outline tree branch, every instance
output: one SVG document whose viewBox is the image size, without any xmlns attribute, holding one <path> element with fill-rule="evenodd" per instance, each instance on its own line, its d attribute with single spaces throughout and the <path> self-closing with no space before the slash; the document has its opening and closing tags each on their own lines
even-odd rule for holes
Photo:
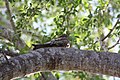
<svg viewBox="0 0 120 80">
<path fill-rule="evenodd" d="M 108 48 L 108 50 L 114 48 L 118 43 L 119 45 L 120 39 L 120 38 L 119 38 L 116 43 L 112 46 Z"/>
<path fill-rule="evenodd" d="M 15 37 L 16 34 L 15 33 L 16 33 L 16 28 L 15 28 L 15 24 L 12 18 L 11 10 L 10 9 L 8 0 L 5 0 L 5 4 L 7 9 L 7 12 L 8 12 L 8 16 L 10 18 L 10 23 L 11 23 L 11 25 L 14 32 L 8 30 L 8 29 L 1 30 L 4 32 L 0 34 L 2 37 L 4 37 L 5 39 L 8 39 L 9 41 L 13 42 L 18 50 L 19 49 L 19 50 L 25 47 L 29 47 L 25 44 L 25 42 L 21 39 L 19 37 Z M 17 38 L 17 40 L 15 38 Z M 16 40 L 16 41 L 15 40 Z"/>
<path fill-rule="evenodd" d="M 0 27 L 0 36 L 10 41 L 14 40 L 13 39 L 13 37 L 14 33 L 9 30 L 8 29 L 1 26 Z"/>
<path fill-rule="evenodd" d="M 40 71 L 45 71 L 62 70 L 78 70 L 87 71 L 93 73 L 98 73 L 103 74 L 120 77 L 120 54 L 113 53 L 109 52 L 97 52 L 85 50 L 80 50 L 72 48 L 54 47 L 50 48 L 41 48 L 34 51 L 29 52 L 28 54 L 24 54 L 16 57 L 14 57 L 8 60 L 9 62 L 9 64 L 7 64 L 7 62 L 2 63 L 4 64 L 0 64 L 0 79 L 3 80 L 10 80 L 12 78 L 24 76 L 24 75 Z"/>
<path fill-rule="evenodd" d="M 19 56 L 20 54 L 10 51 L 0 49 L 0 52 L 2 52 L 6 55 L 12 57 Z"/>
<path fill-rule="evenodd" d="M 0 27 L 0 36 L 10 41 L 11 42 L 12 42 L 16 45 L 19 50 L 27 46 L 23 40 L 21 39 L 14 41 L 15 39 L 14 34 L 15 33 L 11 31 L 6 28 L 5 28 L 1 26 Z"/>
<path fill-rule="evenodd" d="M 116 27 L 119 22 L 119 17 L 117 21 L 115 24 L 108 34 L 102 39 L 100 40 L 103 41 L 109 36 L 110 36 L 110 35 Z M 95 41 L 95 45 L 97 42 L 99 41 Z"/>
<path fill-rule="evenodd" d="M 115 24 L 108 34 L 101 40 L 104 41 L 107 37 L 111 36 L 110 35 L 116 27 L 119 21 L 119 17 L 117 21 Z"/>
<path fill-rule="evenodd" d="M 15 32 L 16 30 L 15 25 L 13 20 L 12 17 L 11 11 L 9 7 L 9 3 L 8 0 L 5 0 L 5 4 L 8 12 L 8 16 L 9 16 L 12 27 Z"/>
<path fill-rule="evenodd" d="M 9 3 L 8 0 L 5 0 L 6 7 L 8 12 L 8 16 L 9 14 L 11 24 L 15 34 L 16 32 L 17 34 L 14 22 L 12 18 L 12 16 L 11 11 L 9 7 Z M 24 43 L 25 42 L 20 39 L 17 40 L 17 42 L 16 40 L 14 44 L 18 46 L 16 47 L 19 49 L 26 47 L 29 47 Z M 11 40 L 14 40 L 14 37 L 12 37 L 13 39 Z"/>
</svg>

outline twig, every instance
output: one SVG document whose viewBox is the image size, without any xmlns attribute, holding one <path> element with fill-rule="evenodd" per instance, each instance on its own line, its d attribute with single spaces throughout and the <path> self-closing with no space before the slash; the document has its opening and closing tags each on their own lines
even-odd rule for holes
<svg viewBox="0 0 120 80">
<path fill-rule="evenodd" d="M 11 11 L 9 7 L 9 3 L 8 0 L 5 0 L 5 4 L 7 9 L 10 20 L 11 25 L 14 31 L 16 31 L 14 21 L 13 22 Z"/>
<path fill-rule="evenodd" d="M 108 50 L 114 48 L 118 43 L 119 45 L 120 37 L 117 42 L 112 46 L 108 48 Z"/>
<path fill-rule="evenodd" d="M 113 31 L 116 27 L 119 21 L 119 17 L 117 21 L 115 24 L 108 34 L 102 39 L 100 40 L 103 41 L 113 32 Z M 96 44 L 98 41 L 95 42 L 95 43 Z"/>
<path fill-rule="evenodd" d="M 119 21 L 119 18 L 113 27 L 110 31 L 102 40 L 103 41 L 109 36 L 116 27 Z"/>
</svg>

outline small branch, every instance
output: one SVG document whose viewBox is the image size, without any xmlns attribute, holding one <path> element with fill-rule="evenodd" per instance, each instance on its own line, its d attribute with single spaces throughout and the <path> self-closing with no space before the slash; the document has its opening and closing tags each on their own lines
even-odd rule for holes
<svg viewBox="0 0 120 80">
<path fill-rule="evenodd" d="M 111 34 L 116 27 L 119 21 L 119 18 L 113 27 L 110 31 L 102 40 L 103 41 Z"/>
<path fill-rule="evenodd" d="M 100 40 L 103 41 L 113 32 L 113 31 L 116 27 L 119 21 L 119 18 L 113 27 L 107 35 L 102 39 Z M 97 41 L 93 44 L 95 44 L 99 41 Z"/>
<path fill-rule="evenodd" d="M 14 31 L 16 31 L 14 21 L 13 22 L 11 11 L 9 7 L 9 3 L 8 0 L 5 0 L 5 4 L 8 12 L 8 15 L 10 19 L 11 25 Z"/>
<path fill-rule="evenodd" d="M 108 50 L 114 48 L 118 43 L 119 45 L 120 37 L 117 42 L 112 46 L 108 48 Z"/>
</svg>

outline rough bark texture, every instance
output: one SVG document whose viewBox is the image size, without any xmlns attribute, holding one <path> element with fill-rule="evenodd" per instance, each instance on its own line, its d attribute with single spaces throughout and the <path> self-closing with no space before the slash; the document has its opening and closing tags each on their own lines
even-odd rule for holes
<svg viewBox="0 0 120 80">
<path fill-rule="evenodd" d="M 95 73 L 105 74 L 108 75 L 120 77 L 120 54 L 113 53 L 109 52 L 97 52 L 84 50 L 80 50 L 72 48 L 54 47 L 50 48 L 41 48 L 34 51 L 29 52 L 28 54 L 25 54 L 9 59 L 9 63 L 5 62 L 1 64 L 0 65 L 0 80 L 8 80 L 12 78 L 24 76 L 24 75 L 32 73 L 39 71 L 44 71 L 61 70 L 80 70 Z"/>
<path fill-rule="evenodd" d="M 13 31 L 8 29 L 1 26 L 0 27 L 0 37 L 2 37 L 8 40 L 9 40 L 9 41 L 14 43 L 18 49 L 19 49 L 23 48 L 27 46 L 23 40 L 21 39 L 15 40 L 16 37 L 14 36 L 16 36 Z"/>
</svg>

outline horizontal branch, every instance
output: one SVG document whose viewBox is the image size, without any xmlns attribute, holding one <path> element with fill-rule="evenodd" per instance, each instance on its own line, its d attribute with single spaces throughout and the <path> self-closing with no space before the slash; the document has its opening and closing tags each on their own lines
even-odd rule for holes
<svg viewBox="0 0 120 80">
<path fill-rule="evenodd" d="M 24 54 L 19 56 L 14 57 L 8 60 L 9 62 L 10 63 L 5 62 L 1 64 L 0 65 L 0 80 L 8 80 L 12 78 L 24 76 L 24 75 L 40 71 L 46 71 L 63 70 L 80 70 L 89 72 L 93 73 L 97 73 L 114 76 L 120 77 L 120 54 L 108 52 L 99 52 L 84 50 L 80 50 L 72 48 L 54 47 L 50 48 L 41 48 L 34 51 L 29 52 L 28 54 Z"/>
</svg>

